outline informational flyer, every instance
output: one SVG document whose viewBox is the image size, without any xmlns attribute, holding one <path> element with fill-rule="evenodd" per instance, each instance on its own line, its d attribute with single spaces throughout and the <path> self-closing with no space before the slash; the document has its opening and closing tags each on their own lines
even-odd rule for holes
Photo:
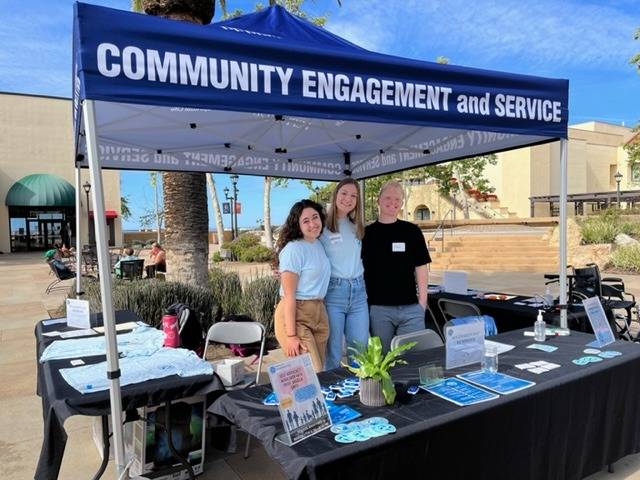
<svg viewBox="0 0 640 480">
<path fill-rule="evenodd" d="M 279 410 L 286 434 L 278 440 L 291 446 L 331 426 L 331 419 L 327 409 L 317 376 L 313 368 L 310 354 L 304 354 L 270 366 L 268 372 L 274 392 L 279 401 Z"/>
<path fill-rule="evenodd" d="M 499 372 L 491 373 L 480 370 L 463 374 L 456 375 L 461 379 L 482 387 L 499 394 L 510 394 L 534 386 L 535 382 L 519 379 Z"/>
<path fill-rule="evenodd" d="M 89 302 L 85 300 L 73 299 L 66 299 L 67 325 L 70 327 L 85 329 L 91 329 L 90 320 L 90 315 Z"/>
<path fill-rule="evenodd" d="M 437 384 L 430 386 L 419 386 L 424 390 L 453 403 L 459 406 L 467 406 L 499 398 L 496 394 L 488 392 L 482 389 L 456 378 L 448 378 Z"/>
<path fill-rule="evenodd" d="M 450 369 L 481 362 L 485 347 L 484 338 L 484 321 L 480 318 L 476 321 L 472 321 L 464 324 L 456 325 L 447 324 L 445 327 L 445 342 L 446 357 L 445 368 Z"/>
<path fill-rule="evenodd" d="M 593 297 L 583 300 L 583 304 L 584 308 L 594 332 L 596 340 L 587 345 L 593 347 L 601 347 L 615 342 L 615 337 L 612 330 L 600 301 L 598 297 Z"/>
</svg>

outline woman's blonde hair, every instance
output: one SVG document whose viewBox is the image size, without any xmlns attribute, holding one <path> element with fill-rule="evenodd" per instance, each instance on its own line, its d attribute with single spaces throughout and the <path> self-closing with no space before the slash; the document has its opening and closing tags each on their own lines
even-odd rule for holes
<svg viewBox="0 0 640 480">
<path fill-rule="evenodd" d="M 346 185 L 355 185 L 357 196 L 356 206 L 348 215 L 349 220 L 356 226 L 356 237 L 361 240 L 364 236 L 364 217 L 359 184 L 354 178 L 345 178 L 338 183 L 333 192 L 331 198 L 330 207 L 327 216 L 326 226 L 330 232 L 336 233 L 338 230 L 337 197 L 339 190 Z"/>
</svg>

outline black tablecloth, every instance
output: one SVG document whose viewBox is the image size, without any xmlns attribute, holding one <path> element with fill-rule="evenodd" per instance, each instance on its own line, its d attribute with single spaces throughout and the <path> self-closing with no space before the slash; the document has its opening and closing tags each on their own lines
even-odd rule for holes
<svg viewBox="0 0 640 480">
<path fill-rule="evenodd" d="M 37 383 L 37 393 L 42 399 L 44 430 L 43 442 L 35 475 L 35 479 L 57 479 L 64 453 L 67 436 L 63 426 L 65 420 L 72 415 L 102 416 L 110 413 L 109 390 L 83 395 L 65 382 L 58 370 L 72 366 L 69 359 L 48 361 L 41 365 L 38 360 L 42 352 L 47 345 L 61 337 L 43 337 L 46 332 L 71 330 L 64 325 L 56 324 L 44 326 L 41 321 L 36 325 Z M 194 395 L 203 395 L 220 393 L 225 389 L 216 374 L 190 377 L 182 377 L 175 375 L 122 387 L 122 407 L 124 411 L 146 406 L 158 405 L 168 400 L 177 399 Z M 131 311 L 116 311 L 116 323 L 124 323 L 141 320 Z M 86 364 L 105 362 L 106 356 L 81 357 Z M 102 315 L 92 315 L 92 326 L 102 326 Z"/>
<path fill-rule="evenodd" d="M 517 346 L 512 351 L 500 355 L 500 372 L 537 382 L 534 387 L 473 406 L 460 407 L 425 392 L 404 398 L 405 404 L 397 402 L 393 407 L 370 408 L 360 404 L 356 397 L 343 400 L 362 413 L 363 417 L 384 416 L 398 428 L 397 433 L 369 440 L 363 443 L 339 444 L 327 430 L 290 448 L 273 440 L 282 427 L 277 408 L 264 406 L 260 403 L 269 388 L 265 386 L 222 395 L 209 410 L 228 419 L 260 439 L 269 455 L 278 461 L 289 478 L 384 479 L 397 477 L 416 478 L 567 479 L 582 478 L 627 455 L 640 451 L 640 345 L 619 341 L 606 348 L 621 351 L 623 356 L 580 367 L 570 361 L 585 354 L 581 352 L 594 336 L 576 332 L 568 337 L 554 337 L 546 343 L 560 347 L 554 353 L 546 353 L 524 347 L 534 342 L 519 330 L 495 336 L 495 340 Z M 425 352 L 410 352 L 406 357 L 411 364 L 395 368 L 392 373 L 394 381 L 407 385 L 417 383 L 419 366 L 429 361 L 443 361 L 444 351 L 442 347 Z M 516 369 L 513 365 L 543 359 L 561 364 L 561 368 L 539 375 Z M 327 385 L 348 374 L 340 369 L 320 374 L 321 384 Z M 447 376 L 477 369 L 476 365 L 446 372 Z"/>
<path fill-rule="evenodd" d="M 560 314 L 557 308 L 551 308 L 533 307 L 529 305 L 516 305 L 531 297 L 518 295 L 508 300 L 493 300 L 478 298 L 474 295 L 464 295 L 442 292 L 437 293 L 429 293 L 428 298 L 430 310 L 441 327 L 445 322 L 437 305 L 438 300 L 442 298 L 472 303 L 478 307 L 483 315 L 491 315 L 494 319 L 499 333 L 525 328 L 532 330 L 539 310 L 544 310 L 543 316 L 546 323 L 553 326 L 560 326 Z M 589 323 L 583 306 L 570 306 L 567 314 L 569 328 L 578 331 L 588 331 Z"/>
</svg>

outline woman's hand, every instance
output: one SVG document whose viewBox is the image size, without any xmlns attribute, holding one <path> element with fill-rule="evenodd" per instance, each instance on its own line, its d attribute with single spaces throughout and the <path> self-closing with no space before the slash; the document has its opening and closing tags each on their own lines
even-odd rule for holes
<svg viewBox="0 0 640 480">
<path fill-rule="evenodd" d="M 306 347 L 302 344 L 298 336 L 296 335 L 294 336 L 287 337 L 287 343 L 285 349 L 285 353 L 287 357 L 297 356 L 307 351 Z"/>
</svg>

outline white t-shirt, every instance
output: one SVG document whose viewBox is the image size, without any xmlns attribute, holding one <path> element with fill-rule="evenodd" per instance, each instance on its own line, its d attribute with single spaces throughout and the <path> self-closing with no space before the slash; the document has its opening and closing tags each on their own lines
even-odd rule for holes
<svg viewBox="0 0 640 480">
<path fill-rule="evenodd" d="M 279 270 L 282 272 L 291 272 L 298 275 L 298 282 L 296 290 L 296 300 L 322 299 L 325 297 L 328 287 L 331 272 L 331 268 L 329 260 L 322 245 L 318 240 L 311 242 L 302 239 L 289 242 L 282 250 L 279 254 Z M 283 296 L 283 290 L 281 285 L 280 290 L 280 295 Z"/>
<path fill-rule="evenodd" d="M 346 217 L 338 219 L 338 231 L 334 233 L 329 230 L 326 225 L 321 235 L 320 239 L 331 264 L 331 277 L 345 279 L 353 279 L 362 276 L 364 271 L 361 256 L 362 241 L 356 237 L 356 226 Z"/>
</svg>

